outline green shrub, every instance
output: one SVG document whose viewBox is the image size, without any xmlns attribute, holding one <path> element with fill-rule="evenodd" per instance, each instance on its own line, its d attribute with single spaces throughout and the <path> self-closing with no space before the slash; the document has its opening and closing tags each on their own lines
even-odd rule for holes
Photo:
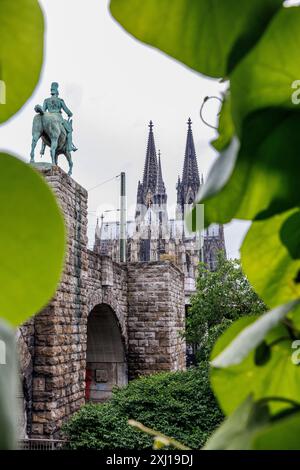
<svg viewBox="0 0 300 470">
<path fill-rule="evenodd" d="M 221 421 L 223 416 L 209 387 L 207 363 L 203 362 L 196 368 L 192 368 L 185 372 L 161 373 L 131 381 L 129 385 L 121 389 L 115 389 L 111 400 L 104 404 L 88 404 L 75 414 L 65 426 L 64 431 L 69 440 L 72 449 L 143 449 L 152 447 L 152 438 L 127 425 L 128 419 L 134 419 L 150 427 L 178 440 L 190 447 L 196 449 L 201 447 Z"/>
</svg>

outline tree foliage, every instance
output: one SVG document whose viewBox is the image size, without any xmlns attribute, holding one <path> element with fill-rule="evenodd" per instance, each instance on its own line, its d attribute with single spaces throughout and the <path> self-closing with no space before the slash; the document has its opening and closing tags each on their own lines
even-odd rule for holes
<svg viewBox="0 0 300 470">
<path fill-rule="evenodd" d="M 200 345 L 206 337 L 211 341 L 212 327 L 222 324 L 228 325 L 233 321 L 243 316 L 258 314 L 266 310 L 265 306 L 253 289 L 242 271 L 239 260 L 227 260 L 221 251 L 218 255 L 218 261 L 216 271 L 210 271 L 204 263 L 200 263 L 198 270 L 197 285 L 197 290 L 195 295 L 191 299 L 191 305 L 189 308 L 186 323 L 186 339 L 188 343 Z"/>
<path fill-rule="evenodd" d="M 217 342 L 213 352 L 212 387 L 227 416 L 226 420 L 208 444 L 206 448 L 239 449 L 300 449 L 300 425 L 299 414 L 300 370 L 296 361 L 292 361 L 293 341 L 300 338 L 299 275 L 300 246 L 299 189 L 299 138 L 300 116 L 299 100 L 300 58 L 298 47 L 300 31 L 300 6 L 287 7 L 283 1 L 236 2 L 205 0 L 167 0 L 161 1 L 111 0 L 111 11 L 118 21 L 134 36 L 157 47 L 201 73 L 212 77 L 220 76 L 229 83 L 220 116 L 219 135 L 214 145 L 221 153 L 200 192 L 199 201 L 205 204 L 205 224 L 230 222 L 234 218 L 254 221 L 241 249 L 243 270 L 258 294 L 272 310 L 258 319 L 241 318 L 235 321 Z M 229 23 L 231 28 L 229 36 L 226 31 Z"/>
</svg>

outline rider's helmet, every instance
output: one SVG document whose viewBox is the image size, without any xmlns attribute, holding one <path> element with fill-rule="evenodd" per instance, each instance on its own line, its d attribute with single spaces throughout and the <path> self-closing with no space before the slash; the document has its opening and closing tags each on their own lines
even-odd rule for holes
<svg viewBox="0 0 300 470">
<path fill-rule="evenodd" d="M 51 85 L 51 95 L 58 95 L 58 90 L 59 84 L 57 82 L 53 82 Z"/>
</svg>

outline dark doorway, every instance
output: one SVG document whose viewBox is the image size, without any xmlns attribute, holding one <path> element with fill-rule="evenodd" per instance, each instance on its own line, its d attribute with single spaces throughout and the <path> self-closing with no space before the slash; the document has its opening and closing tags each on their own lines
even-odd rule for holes
<svg viewBox="0 0 300 470">
<path fill-rule="evenodd" d="M 87 329 L 87 357 L 86 380 L 86 400 L 92 402 L 101 402 L 107 400 L 111 395 L 113 387 L 126 385 L 128 381 L 127 365 L 126 360 L 124 344 L 120 328 L 115 313 L 108 304 L 100 304 L 93 309 L 89 315 Z"/>
</svg>

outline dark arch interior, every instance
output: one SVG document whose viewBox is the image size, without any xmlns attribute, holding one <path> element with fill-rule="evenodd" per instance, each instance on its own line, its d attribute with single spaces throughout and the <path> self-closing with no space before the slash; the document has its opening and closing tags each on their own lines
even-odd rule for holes
<svg viewBox="0 0 300 470">
<path fill-rule="evenodd" d="M 100 304 L 93 309 L 89 315 L 87 327 L 87 359 L 86 382 L 86 401 L 99 402 L 107 400 L 111 395 L 113 387 L 126 385 L 128 381 L 127 366 L 124 344 L 122 338 L 120 327 L 114 312 L 111 307 L 105 304 Z"/>
</svg>

